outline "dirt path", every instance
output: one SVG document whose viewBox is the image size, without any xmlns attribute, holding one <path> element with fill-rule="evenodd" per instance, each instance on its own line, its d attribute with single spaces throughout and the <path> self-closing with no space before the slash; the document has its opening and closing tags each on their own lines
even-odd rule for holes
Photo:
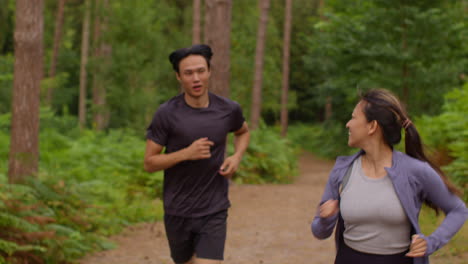
<svg viewBox="0 0 468 264">
<path fill-rule="evenodd" d="M 230 191 L 230 198 L 232 205 L 229 211 L 227 239 L 224 264 L 291 264 L 296 263 L 319 264 L 329 264 L 333 263 L 335 252 L 333 238 L 322 241 L 315 239 L 310 232 L 310 225 L 316 205 L 319 200 L 333 163 L 329 161 L 320 160 L 308 153 L 304 153 L 300 159 L 300 175 L 293 184 L 285 185 L 232 185 Z M 169 253 L 164 228 L 161 222 L 151 224 L 142 224 L 129 228 L 119 235 L 112 238 L 119 245 L 117 249 L 97 253 L 82 260 L 80 264 L 172 264 Z M 432 258 L 432 264 L 449 262 Z M 461 260 L 449 263 L 467 263 Z"/>
<path fill-rule="evenodd" d="M 310 223 L 313 217 L 314 209 L 323 191 L 323 187 L 333 164 L 328 161 L 319 160 L 306 152 L 300 158 L 300 175 L 293 184 L 285 185 L 232 185 L 230 191 L 230 198 L 232 205 L 229 211 L 227 239 L 224 264 L 250 264 L 259 263 L 272 264 L 299 263 L 328 264 L 333 262 L 334 247 L 332 239 L 321 241 L 314 239 L 310 231 Z M 80 264 L 172 264 L 169 253 L 164 228 L 161 222 L 153 224 L 143 224 L 132 227 L 112 239 L 120 245 L 117 249 L 97 253 L 82 260 Z"/>
</svg>

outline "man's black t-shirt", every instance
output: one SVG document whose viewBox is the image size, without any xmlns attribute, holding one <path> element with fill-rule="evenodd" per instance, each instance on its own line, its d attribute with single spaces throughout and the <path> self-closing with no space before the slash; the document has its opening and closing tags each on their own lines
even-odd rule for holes
<svg viewBox="0 0 468 264">
<path fill-rule="evenodd" d="M 241 128 L 245 120 L 239 104 L 231 100 L 209 93 L 209 106 L 205 108 L 193 108 L 186 103 L 183 94 L 178 95 L 160 106 L 147 130 L 147 138 L 166 148 L 164 153 L 171 153 L 187 147 L 197 139 L 206 137 L 215 144 L 211 148 L 211 158 L 207 159 L 183 161 L 164 171 L 164 193 L 163 197 L 165 213 L 169 215 L 188 217 L 198 217 L 214 213 L 228 208 L 230 204 L 228 197 L 228 180 L 218 173 L 224 159 L 227 134 Z"/>
</svg>

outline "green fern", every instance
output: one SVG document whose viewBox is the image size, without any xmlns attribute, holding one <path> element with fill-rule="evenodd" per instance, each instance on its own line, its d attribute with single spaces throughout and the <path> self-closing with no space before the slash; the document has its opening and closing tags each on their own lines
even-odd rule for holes
<svg viewBox="0 0 468 264">
<path fill-rule="evenodd" d="M 27 232 L 35 232 L 39 231 L 39 230 L 38 226 L 34 225 L 23 219 L 10 213 L 0 212 L 0 228 L 5 229 L 10 229 L 12 228 L 20 230 Z"/>
<path fill-rule="evenodd" d="M 20 251 L 36 251 L 45 252 L 46 248 L 40 246 L 34 245 L 19 245 L 13 242 L 0 239 L 0 251 L 2 251 L 8 255 L 9 256 L 10 256 L 14 253 Z"/>
</svg>

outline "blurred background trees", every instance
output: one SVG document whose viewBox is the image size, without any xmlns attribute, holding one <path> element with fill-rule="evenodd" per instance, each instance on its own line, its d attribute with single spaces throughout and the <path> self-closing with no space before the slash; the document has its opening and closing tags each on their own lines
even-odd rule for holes
<svg viewBox="0 0 468 264">
<path fill-rule="evenodd" d="M 262 88 L 259 119 L 269 125 L 277 125 L 280 119 L 285 5 L 285 1 L 270 1 L 265 18 L 260 19 L 262 4 L 245 0 L 231 1 L 200 1 L 198 13 L 199 29 L 193 28 L 194 15 L 192 1 L 147 1 L 69 0 L 65 1 L 45 0 L 44 19 L 44 62 L 46 71 L 42 79 L 42 106 L 50 105 L 52 110 L 58 114 L 68 113 L 78 116 L 81 55 L 83 46 L 89 44 L 89 58 L 85 68 L 88 76 L 86 102 L 90 112 L 86 115 L 86 127 L 99 129 L 128 128 L 139 130 L 146 125 L 156 105 L 179 92 L 166 56 L 172 50 L 192 44 L 194 30 L 198 30 L 199 38 L 209 42 L 226 36 L 231 40 L 214 55 L 230 60 L 228 75 L 229 96 L 240 103 L 249 117 L 257 111 L 251 111 L 255 82 Z M 329 101 L 333 113 L 330 119 L 342 122 L 346 119 L 359 91 L 377 87 L 387 88 L 395 92 L 406 102 L 411 115 L 440 114 L 444 94 L 464 83 L 467 64 L 467 46 L 466 5 L 461 1 L 358 1 L 350 2 L 337 0 L 323 1 L 295 0 L 292 6 L 293 15 L 290 52 L 289 116 L 291 123 L 312 123 L 325 121 L 325 106 Z M 0 9 L 1 29 L 0 35 L 1 73 L 0 86 L 1 114 L 11 111 L 13 32 L 15 0 L 3 0 Z M 259 25 L 265 20 L 264 49 L 256 49 Z M 263 65 L 259 76 L 255 77 L 255 55 L 264 52 Z M 218 14 L 223 22 L 231 20 L 230 25 L 209 22 Z M 223 8 L 232 13 L 230 20 Z M 92 14 L 86 19 L 86 10 Z"/>
<path fill-rule="evenodd" d="M 298 148 L 306 149 L 324 157 L 330 158 L 356 151 L 347 147 L 345 125 L 361 91 L 373 88 L 384 88 L 394 91 L 405 103 L 433 157 L 463 190 L 468 184 L 467 112 L 468 26 L 466 18 L 468 5 L 465 0 L 361 0 L 357 1 L 337 0 L 204 0 L 0 0 L 0 147 L 0 226 L 0 258 L 27 257 L 23 250 L 35 250 L 37 257 L 55 259 L 50 264 L 75 258 L 94 248 L 106 248 L 111 246 L 95 236 L 115 233 L 124 225 L 160 217 L 160 204 L 154 204 L 154 199 L 161 196 L 162 173 L 149 174 L 142 171 L 145 130 L 159 104 L 178 94 L 181 90 L 168 60 L 169 53 L 175 49 L 202 42 L 210 44 L 214 48 L 212 90 L 241 103 L 246 120 L 254 120 L 252 140 L 236 181 L 243 183 L 289 182 L 297 172 Z M 29 8 L 42 8 L 31 32 L 26 32 L 23 22 L 34 17 L 22 14 L 25 1 Z M 28 187 L 8 183 L 10 167 L 10 182 L 16 182 L 13 175 L 36 175 L 36 180 L 26 181 Z M 24 233 L 36 232 L 36 241 L 17 237 L 19 227 L 25 227 Z M 26 228 L 25 219 L 38 216 L 50 219 Z M 32 163 L 23 164 L 7 162 L 30 154 Z M 26 50 L 21 49 L 21 41 L 36 43 Z M 66 243 L 57 243 L 54 235 L 68 238 Z M 15 203 L 36 207 L 27 212 Z M 12 243 L 11 236 L 21 243 Z"/>
</svg>

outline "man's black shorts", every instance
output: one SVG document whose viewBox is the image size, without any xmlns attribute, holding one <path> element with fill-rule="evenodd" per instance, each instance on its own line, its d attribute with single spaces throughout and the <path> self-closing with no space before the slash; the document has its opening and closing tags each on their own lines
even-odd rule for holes
<svg viewBox="0 0 468 264">
<path fill-rule="evenodd" d="M 218 260 L 223 260 L 224 256 L 224 249 L 226 237 L 227 215 L 227 209 L 210 215 L 195 218 L 191 218 L 168 215 L 163 216 L 172 259 L 177 263 L 184 263 L 191 259 L 194 254 L 199 258 Z"/>
</svg>

